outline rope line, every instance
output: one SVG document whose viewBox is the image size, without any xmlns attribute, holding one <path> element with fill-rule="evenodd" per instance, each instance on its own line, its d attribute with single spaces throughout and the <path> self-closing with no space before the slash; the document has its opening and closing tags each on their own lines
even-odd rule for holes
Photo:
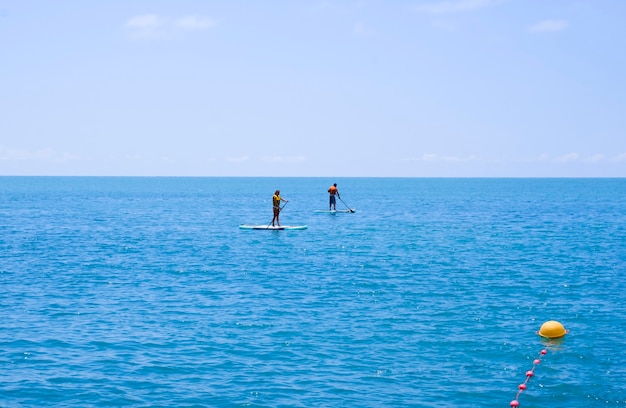
<svg viewBox="0 0 626 408">
<path fill-rule="evenodd" d="M 510 402 L 510 407 L 516 408 L 520 405 L 519 401 L 519 397 L 523 391 L 527 390 L 527 384 L 532 377 L 534 376 L 534 372 L 537 365 L 541 364 L 541 357 L 547 354 L 547 350 L 543 349 L 540 353 L 541 356 L 533 361 L 533 365 L 532 369 L 526 372 L 526 378 L 524 382 L 518 386 L 518 391 L 516 396 L 514 400 Z"/>
</svg>

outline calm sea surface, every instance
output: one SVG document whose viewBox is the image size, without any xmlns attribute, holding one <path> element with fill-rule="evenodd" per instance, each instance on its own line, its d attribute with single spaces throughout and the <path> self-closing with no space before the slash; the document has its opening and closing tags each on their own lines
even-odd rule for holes
<svg viewBox="0 0 626 408">
<path fill-rule="evenodd" d="M 572 179 L 176 178 L 0 177 L 0 407 L 508 407 L 542 349 L 548 350 L 519 399 L 520 407 L 626 407 L 626 179 Z M 304 231 L 248 231 L 237 228 L 242 223 L 270 224 L 272 194 L 277 188 L 288 201 L 280 217 L 283 225 L 307 224 Z M 570 331 L 561 341 L 545 341 L 535 333 L 548 320 L 558 320 Z M 315 214 L 328 208 L 327 188 L 336 181 L 341 195 L 337 208 L 356 208 L 355 214 Z"/>
</svg>

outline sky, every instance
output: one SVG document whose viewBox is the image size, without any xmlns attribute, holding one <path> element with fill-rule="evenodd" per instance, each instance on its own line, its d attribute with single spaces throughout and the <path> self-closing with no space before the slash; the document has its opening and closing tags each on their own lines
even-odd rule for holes
<svg viewBox="0 0 626 408">
<path fill-rule="evenodd" d="M 87 1 L 79 0 L 0 0 L 0 175 L 83 176 L 247 176 L 280 177 L 626 177 L 626 0 L 266 0 L 169 0 Z"/>
</svg>

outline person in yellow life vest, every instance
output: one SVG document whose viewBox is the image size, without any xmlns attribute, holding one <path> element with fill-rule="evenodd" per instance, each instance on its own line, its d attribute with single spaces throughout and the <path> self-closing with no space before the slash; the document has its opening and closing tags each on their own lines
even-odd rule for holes
<svg viewBox="0 0 626 408">
<path fill-rule="evenodd" d="M 329 210 L 333 210 L 333 208 L 336 212 L 336 201 L 335 197 L 336 195 L 339 199 L 340 197 L 339 192 L 337 188 L 337 184 L 335 183 L 328 189 L 329 195 L 330 193 L 329 204 Z"/>
<path fill-rule="evenodd" d="M 273 201 L 273 213 L 272 226 L 275 226 L 275 221 L 278 227 L 279 226 L 280 226 L 279 218 L 279 214 L 281 210 L 280 202 L 284 200 L 285 203 L 289 201 L 284 199 L 280 196 L 280 190 L 276 190 L 273 196 L 272 203 Z"/>
</svg>

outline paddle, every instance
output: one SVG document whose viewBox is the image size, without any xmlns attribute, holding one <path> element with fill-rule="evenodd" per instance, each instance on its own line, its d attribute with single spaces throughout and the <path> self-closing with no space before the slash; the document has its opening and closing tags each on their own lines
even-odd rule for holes
<svg viewBox="0 0 626 408">
<path fill-rule="evenodd" d="M 285 204 L 280 207 L 279 208 L 279 214 L 285 206 L 286 206 L 287 202 L 285 202 Z M 270 221 L 266 228 L 267 229 L 269 229 L 271 225 L 273 220 L 274 220 L 274 216 L 272 219 L 272 221 Z"/>
<path fill-rule="evenodd" d="M 339 197 L 340 201 L 346 206 L 351 213 L 353 213 L 356 211 L 351 208 Z"/>
</svg>

